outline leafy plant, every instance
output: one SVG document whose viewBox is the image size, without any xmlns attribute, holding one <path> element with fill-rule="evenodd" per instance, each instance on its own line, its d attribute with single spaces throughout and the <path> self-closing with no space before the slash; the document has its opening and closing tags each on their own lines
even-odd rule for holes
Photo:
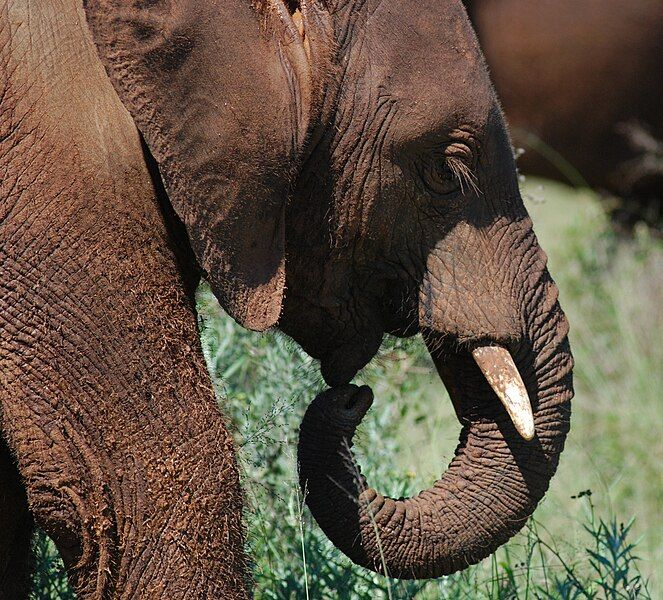
<svg viewBox="0 0 663 600">
<path fill-rule="evenodd" d="M 36 532 L 33 542 L 33 551 L 34 569 L 32 590 L 30 596 L 31 600 L 75 600 L 75 595 L 69 586 L 63 563 L 52 541 L 41 531 Z"/>
</svg>

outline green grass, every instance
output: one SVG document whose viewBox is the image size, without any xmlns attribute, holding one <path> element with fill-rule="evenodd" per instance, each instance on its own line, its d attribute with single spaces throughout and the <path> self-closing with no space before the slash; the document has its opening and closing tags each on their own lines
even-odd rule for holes
<svg viewBox="0 0 663 600">
<path fill-rule="evenodd" d="M 241 329 L 224 315 L 205 287 L 198 292 L 206 357 L 225 410 L 233 419 L 247 501 L 248 550 L 253 562 L 257 598 L 427 599 L 598 598 L 656 598 L 654 572 L 663 555 L 659 517 L 663 509 L 658 461 L 663 454 L 661 389 L 663 348 L 658 342 L 663 318 L 657 304 L 663 290 L 663 245 L 640 230 L 632 240 L 618 239 L 611 231 L 594 193 L 531 180 L 525 184 L 526 201 L 561 293 L 560 298 L 571 322 L 576 388 L 571 434 L 551 489 L 525 530 L 486 561 L 457 575 L 428 582 L 396 582 L 353 566 L 325 539 L 303 504 L 296 478 L 297 427 L 308 403 L 323 386 L 315 365 L 294 344 L 278 333 L 254 334 Z M 438 477 L 453 453 L 460 427 L 420 340 L 387 340 L 374 363 L 357 378 L 373 387 L 377 398 L 357 436 L 358 457 L 369 480 L 384 493 L 397 496 L 414 493 Z M 64 580 L 53 565 L 54 549 L 40 536 L 34 598 L 70 598 L 56 587 Z"/>
<path fill-rule="evenodd" d="M 545 204 L 530 206 L 544 246 L 549 253 L 551 269 L 561 291 L 560 297 L 571 323 L 571 341 L 576 363 L 575 375 L 576 397 L 570 437 L 561 465 L 542 514 L 562 531 L 564 515 L 570 516 L 567 490 L 592 488 L 598 510 L 603 514 L 633 515 L 637 518 L 633 532 L 643 538 L 638 548 L 643 557 L 642 570 L 651 575 L 663 557 L 663 540 L 660 522 L 663 506 L 660 466 L 663 444 L 660 433 L 663 422 L 663 405 L 660 394 L 663 389 L 663 345 L 659 342 L 663 328 L 663 312 L 659 309 L 663 291 L 663 243 L 651 238 L 646 230 L 637 230 L 633 240 L 621 240 L 611 233 L 604 216 L 593 195 L 587 192 L 569 192 L 567 188 L 547 184 L 543 196 L 549 199 Z"/>
</svg>

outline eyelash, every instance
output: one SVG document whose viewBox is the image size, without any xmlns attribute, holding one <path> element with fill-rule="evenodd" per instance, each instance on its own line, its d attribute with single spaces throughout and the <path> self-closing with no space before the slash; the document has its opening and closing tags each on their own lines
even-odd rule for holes
<svg viewBox="0 0 663 600">
<path fill-rule="evenodd" d="M 460 182 L 446 158 L 438 156 L 439 157 L 430 157 L 422 171 L 422 178 L 426 189 L 434 195 L 440 197 L 448 197 L 454 195 L 460 189 Z"/>
<path fill-rule="evenodd" d="M 458 142 L 439 146 L 422 158 L 418 168 L 421 180 L 425 190 L 432 196 L 436 198 L 447 199 L 462 193 L 471 188 L 478 192 L 475 177 L 469 165 L 472 158 L 472 152 L 466 144 Z"/>
</svg>

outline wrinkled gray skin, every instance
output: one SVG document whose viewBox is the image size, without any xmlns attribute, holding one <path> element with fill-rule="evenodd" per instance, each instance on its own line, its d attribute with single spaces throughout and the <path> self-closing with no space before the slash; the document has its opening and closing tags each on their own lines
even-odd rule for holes
<svg viewBox="0 0 663 600">
<path fill-rule="evenodd" d="M 299 450 L 300 480 L 312 513 L 333 542 L 358 564 L 402 578 L 432 577 L 454 572 L 487 556 L 523 526 L 550 484 L 569 427 L 572 360 L 567 340 L 568 326 L 518 190 L 514 164 L 505 125 L 471 29 L 457 4 L 383 2 L 363 4 L 354 12 L 345 3 L 332 17 L 331 26 L 345 41 L 331 59 L 341 83 L 337 95 L 324 106 L 332 112 L 314 132 L 314 145 L 304 164 L 285 218 L 288 231 L 287 293 L 280 327 L 299 341 L 310 354 L 320 359 L 323 376 L 332 385 L 346 384 L 375 353 L 385 331 L 399 336 L 422 332 L 463 428 L 455 459 L 438 483 L 414 498 L 396 501 L 383 497 L 360 477 L 345 456 L 355 428 L 369 406 L 365 391 L 342 387 L 322 394 L 312 404 L 301 427 Z M 528 443 L 519 436 L 470 356 L 471 349 L 489 342 L 508 348 L 530 394 L 537 437 Z M 302 239 L 297 233 L 308 228 L 309 235 Z"/>
<path fill-rule="evenodd" d="M 327 383 L 343 387 L 374 356 L 385 332 L 400 335 L 422 333 L 464 428 L 456 461 L 435 495 L 422 502 L 417 536 L 389 524 L 388 571 L 400 577 L 427 577 L 459 569 L 485 556 L 522 526 L 549 484 L 569 425 L 572 362 L 566 337 L 568 328 L 518 190 L 509 138 L 476 41 L 460 1 L 411 3 L 404 0 L 311 1 L 301 5 L 301 28 L 280 0 L 251 5 L 243 0 L 168 1 L 86 0 L 87 21 L 102 63 L 93 54 L 81 10 L 74 0 L 60 0 L 65 11 L 10 1 L 2 14 L 3 120 L 12 135 L 0 139 L 12 182 L 0 197 L 6 218 L 0 220 L 0 327 L 3 333 L 0 359 L 11 375 L 0 391 L 2 430 L 27 492 L 15 490 L 13 503 L 47 530 L 62 552 L 80 597 L 245 597 L 240 501 L 232 452 L 204 373 L 190 297 L 199 273 L 206 273 L 223 307 L 241 324 L 260 331 L 277 325 L 319 360 Z M 334 502 L 327 471 L 339 459 L 338 440 L 348 439 L 363 410 L 354 411 L 353 388 L 339 387 L 313 404 L 302 427 L 300 476 L 311 493 L 307 503 L 332 540 L 357 562 L 378 570 L 361 503 Z M 469 356 L 472 348 L 490 342 L 509 349 L 532 399 L 537 437 L 530 443 L 521 440 Z M 36 333 L 27 337 L 16 321 L 39 307 L 48 307 Z M 37 267 L 30 260 L 29 240 L 41 240 L 44 253 Z M 109 80 L 146 142 L 143 155 L 133 125 L 110 89 Z M 25 231 L 20 213 L 30 207 L 36 217 Z M 359 535 L 350 539 L 334 530 L 340 522 Z M 374 504 L 380 525 L 399 511 L 380 511 Z M 46 368 L 46 380 L 29 367 L 35 360 Z M 50 284 L 34 287 L 35 272 Z M 37 131 L 36 146 L 22 143 Z M 27 44 L 31 61 L 19 61 Z"/>
</svg>

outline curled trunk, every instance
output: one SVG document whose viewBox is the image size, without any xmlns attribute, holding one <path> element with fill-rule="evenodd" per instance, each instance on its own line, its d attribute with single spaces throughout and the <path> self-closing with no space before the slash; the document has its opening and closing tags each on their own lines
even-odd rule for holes
<svg viewBox="0 0 663 600">
<path fill-rule="evenodd" d="M 566 335 L 568 328 L 562 313 L 555 301 L 554 306 L 545 316 L 536 319 L 537 337 L 513 345 L 509 350 L 522 376 L 530 396 L 535 427 L 535 438 L 529 442 L 518 435 L 510 418 L 472 359 L 470 351 L 459 351 L 433 337 L 428 340 L 434 362 L 449 392 L 463 428 L 455 455 L 445 473 L 428 489 L 411 498 L 395 499 L 384 496 L 368 485 L 351 455 L 352 438 L 357 426 L 372 403 L 372 393 L 368 387 L 344 386 L 323 392 L 311 404 L 301 425 L 299 446 L 300 482 L 313 516 L 332 542 L 357 564 L 390 576 L 410 579 L 438 577 L 463 569 L 491 554 L 522 527 L 546 491 L 557 466 L 569 427 L 572 360 Z"/>
</svg>

